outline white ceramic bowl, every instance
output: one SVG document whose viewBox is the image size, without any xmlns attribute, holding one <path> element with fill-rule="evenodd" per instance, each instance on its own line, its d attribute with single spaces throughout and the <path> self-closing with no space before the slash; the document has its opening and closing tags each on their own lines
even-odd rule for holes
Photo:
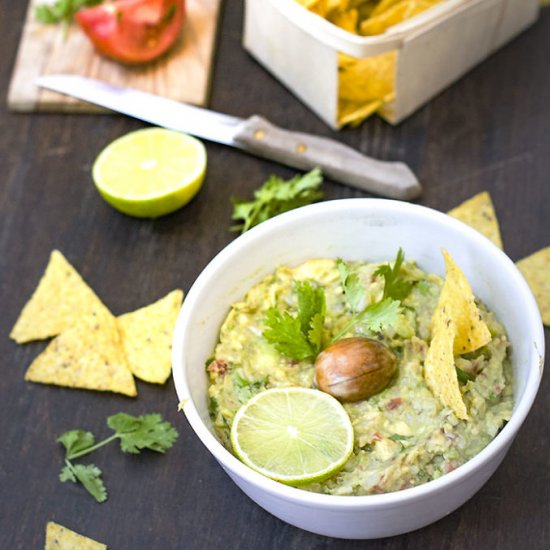
<svg viewBox="0 0 550 550">
<path fill-rule="evenodd" d="M 320 203 L 295 210 L 265 222 L 237 238 L 216 256 L 199 276 L 187 295 L 175 328 L 173 348 L 173 374 L 178 395 L 189 423 L 204 444 L 238 486 L 259 505 L 284 521 L 314 533 L 343 538 L 376 538 L 396 535 L 422 527 L 446 515 L 464 503 L 486 482 L 501 462 L 533 403 L 542 374 L 544 350 L 543 328 L 535 301 L 525 281 L 511 260 L 487 239 L 471 228 L 444 214 L 421 206 L 381 199 L 346 199 Z M 475 292 L 505 325 L 512 344 L 512 358 L 515 381 L 515 405 L 512 418 L 493 441 L 469 462 L 438 479 L 416 487 L 388 494 L 361 496 L 339 496 L 316 494 L 284 485 L 266 478 L 247 467 L 223 447 L 214 434 L 207 410 L 207 382 L 205 364 L 217 341 L 219 328 L 233 303 L 243 298 L 249 288 L 280 265 L 295 265 L 309 258 L 322 257 L 384 261 L 394 258 L 399 245 L 403 248 L 408 259 L 416 259 L 420 267 L 429 272 L 445 274 L 440 248 L 446 248 L 464 272 Z"/>
</svg>

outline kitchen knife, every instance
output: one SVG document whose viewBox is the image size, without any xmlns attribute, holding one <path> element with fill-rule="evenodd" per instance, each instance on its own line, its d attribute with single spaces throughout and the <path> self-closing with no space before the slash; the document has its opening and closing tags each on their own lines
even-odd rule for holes
<svg viewBox="0 0 550 550">
<path fill-rule="evenodd" d="M 375 160 L 333 139 L 283 129 L 274 125 L 263 117 L 255 115 L 245 119 L 186 104 L 137 90 L 116 86 L 86 77 L 59 74 L 39 77 L 36 82 L 39 86 L 92 103 L 155 125 L 191 134 L 204 139 L 235 147 L 252 154 L 303 170 L 319 167 L 324 174 L 336 181 L 376 194 L 396 199 L 407 200 L 416 198 L 421 192 L 421 187 L 416 177 L 406 164 L 399 162 L 391 162 Z"/>
</svg>

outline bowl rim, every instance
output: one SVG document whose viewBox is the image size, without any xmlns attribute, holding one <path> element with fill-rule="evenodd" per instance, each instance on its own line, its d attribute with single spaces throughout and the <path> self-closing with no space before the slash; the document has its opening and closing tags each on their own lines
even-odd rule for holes
<svg viewBox="0 0 550 550">
<path fill-rule="evenodd" d="M 288 501 L 323 508 L 339 507 L 349 509 L 368 507 L 375 509 L 413 501 L 424 500 L 441 491 L 459 483 L 499 455 L 503 456 L 525 419 L 535 399 L 543 372 L 545 344 L 543 326 L 537 304 L 523 276 L 510 258 L 490 240 L 471 227 L 444 213 L 425 206 L 388 199 L 374 198 L 348 198 L 324 201 L 295 209 L 263 222 L 238 237 L 216 254 L 199 275 L 188 292 L 175 326 L 172 351 L 173 376 L 177 394 L 186 418 L 198 437 L 225 470 L 233 473 L 243 480 L 273 495 Z M 194 403 L 184 374 L 183 355 L 184 336 L 191 329 L 188 311 L 193 312 L 200 293 L 214 275 L 237 250 L 286 225 L 323 212 L 365 208 L 383 209 L 387 212 L 405 212 L 428 217 L 463 233 L 467 240 L 477 240 L 483 251 L 496 257 L 507 269 L 522 298 L 524 308 L 530 321 L 533 343 L 535 351 L 522 399 L 514 404 L 514 409 L 509 421 L 488 445 L 464 464 L 440 477 L 417 486 L 383 494 L 357 495 L 332 495 L 312 492 L 286 485 L 268 478 L 248 467 L 224 447 L 203 421 Z"/>
</svg>

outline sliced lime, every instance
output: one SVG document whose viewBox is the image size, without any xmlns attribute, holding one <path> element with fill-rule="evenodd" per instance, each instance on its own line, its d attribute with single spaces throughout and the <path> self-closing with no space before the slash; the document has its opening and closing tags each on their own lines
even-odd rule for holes
<svg viewBox="0 0 550 550">
<path fill-rule="evenodd" d="M 138 217 L 157 217 L 173 212 L 191 200 L 199 190 L 204 180 L 207 160 L 205 148 L 201 142 L 186 134 L 161 128 L 147 128 L 126 134 L 109 144 L 98 156 L 93 166 L 92 175 L 98 191 L 106 201 L 121 212 Z"/>
<path fill-rule="evenodd" d="M 232 424 L 231 435 L 233 449 L 238 458 L 250 467 L 268 477 L 284 483 L 298 485 L 324 479 L 337 472 L 345 464 L 353 450 L 353 430 L 351 422 L 344 408 L 335 398 L 321 391 L 298 387 L 268 389 L 259 393 L 239 409 Z"/>
</svg>

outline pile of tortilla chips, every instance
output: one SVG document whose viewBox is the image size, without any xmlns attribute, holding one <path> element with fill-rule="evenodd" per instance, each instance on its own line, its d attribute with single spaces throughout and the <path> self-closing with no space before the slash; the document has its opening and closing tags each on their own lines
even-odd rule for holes
<svg viewBox="0 0 550 550">
<path fill-rule="evenodd" d="M 388 28 L 411 18 L 443 0 L 296 0 L 307 9 L 349 32 L 364 36 L 377 35 L 385 32 Z"/>
<path fill-rule="evenodd" d="M 444 405 L 453 410 L 458 419 L 468 420 L 468 414 L 460 390 L 455 367 L 454 357 L 477 350 L 491 341 L 491 335 L 475 303 L 475 298 L 466 278 L 447 252 L 443 250 L 446 268 L 446 277 L 440 295 L 438 303 L 431 320 L 431 340 L 424 364 L 424 373 L 428 386 Z M 447 213 L 471 226 L 487 237 L 497 246 L 502 249 L 502 241 L 498 222 L 491 197 L 488 192 L 481 192 Z M 550 326 L 550 248 L 547 247 L 517 262 L 517 266 L 523 274 L 537 301 L 544 324 Z"/>
<path fill-rule="evenodd" d="M 397 51 L 392 51 L 368 58 L 355 58 L 342 53 L 338 54 L 339 64 L 338 125 L 358 124 L 395 98 L 395 71 L 397 59 Z M 296 0 L 304 7 L 346 31 L 357 35 L 366 36 L 382 34 L 391 27 L 415 16 L 441 2 L 443 0 Z"/>
<path fill-rule="evenodd" d="M 105 544 L 97 542 L 85 536 L 79 534 L 61 525 L 54 522 L 48 522 L 46 529 L 46 533 L 45 550 L 105 550 L 108 548 Z"/>
<path fill-rule="evenodd" d="M 133 375 L 147 382 L 163 384 L 171 373 L 171 336 L 183 298 L 183 292 L 177 289 L 151 305 L 116 318 L 108 309 L 59 251 L 54 250 L 44 274 L 31 298 L 24 307 L 9 336 L 18 343 L 55 337 L 41 354 L 32 362 L 25 375 L 25 380 L 74 388 L 116 392 L 130 396 L 138 395 Z"/>
</svg>

